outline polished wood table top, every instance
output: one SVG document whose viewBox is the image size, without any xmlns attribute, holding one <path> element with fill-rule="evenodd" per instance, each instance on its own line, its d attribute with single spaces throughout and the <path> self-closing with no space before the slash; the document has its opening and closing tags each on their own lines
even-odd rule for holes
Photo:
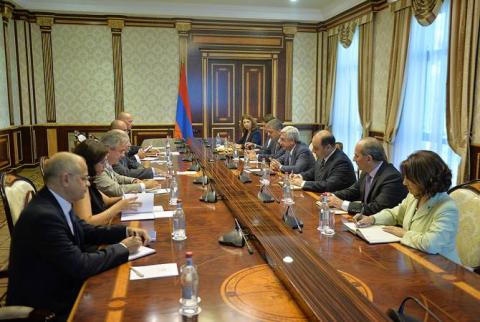
<svg viewBox="0 0 480 322">
<path fill-rule="evenodd" d="M 185 251 L 193 251 L 200 278 L 201 312 L 197 319 L 208 321 L 280 321 L 341 320 L 359 308 L 364 308 L 371 317 L 364 320 L 383 320 L 387 308 L 396 308 L 406 296 L 415 296 L 444 321 L 470 321 L 478 318 L 480 299 L 480 277 L 438 255 L 429 255 L 399 244 L 370 245 L 342 228 L 343 215 L 336 215 L 336 234 L 332 237 L 324 237 L 318 230 L 318 210 L 314 203 L 318 196 L 313 193 L 298 191 L 294 192 L 296 213 L 304 222 L 303 234 L 284 226 L 281 217 L 284 208 L 278 203 L 263 204 L 255 199 L 260 186 L 258 177 L 251 175 L 253 182 L 244 185 L 233 179 L 237 173 L 226 169 L 223 161 L 208 162 L 205 150 L 197 145 L 194 149 L 213 176 L 224 180 L 213 185 L 229 199 L 210 204 L 198 201 L 205 188 L 192 184 L 193 176 L 178 176 L 180 192 L 187 221 L 187 241 L 177 242 L 171 240 L 171 219 L 151 221 L 131 222 L 131 225 L 157 230 L 157 241 L 151 244 L 158 251 L 153 255 L 127 263 L 91 278 L 84 285 L 69 319 L 76 321 L 178 321 L 183 318 L 178 314 L 180 291 L 179 277 L 172 277 L 133 281 L 129 281 L 129 267 L 174 262 L 183 265 Z M 282 245 L 296 248 L 311 255 L 313 265 L 321 265 L 320 278 L 284 271 L 276 266 L 275 253 L 283 251 Z M 234 228 L 234 217 L 241 219 L 246 229 L 256 235 L 254 255 L 249 255 L 246 249 L 221 246 L 217 241 L 218 237 Z M 242 204 L 233 199 L 235 190 L 241 184 L 243 198 L 263 215 L 259 218 L 285 234 L 268 235 L 268 231 L 250 225 L 242 215 Z M 346 304 L 352 305 L 352 310 L 345 306 L 346 313 L 318 315 L 314 308 L 308 308 L 316 299 L 319 306 L 332 305 L 332 313 Z M 276 183 L 280 178 L 273 176 L 271 190 L 277 197 L 281 197 L 281 188 Z M 303 288 L 291 283 L 306 281 L 306 289 L 322 290 L 311 294 L 300 294 Z M 168 209 L 168 197 L 160 194 L 155 201 Z M 423 312 L 409 303 L 406 310 L 422 317 Z M 178 169 L 188 169 L 189 163 L 177 162 Z M 313 278 L 319 285 L 308 285 Z"/>
</svg>

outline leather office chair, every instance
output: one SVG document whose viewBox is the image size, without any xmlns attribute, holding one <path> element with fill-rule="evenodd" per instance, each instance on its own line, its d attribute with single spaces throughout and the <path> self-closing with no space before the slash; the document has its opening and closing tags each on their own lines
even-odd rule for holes
<svg viewBox="0 0 480 322">
<path fill-rule="evenodd" d="M 480 215 L 477 210 L 480 209 L 480 180 L 475 180 L 470 182 L 456 186 L 449 190 L 449 194 L 455 201 L 459 210 L 459 225 L 457 239 L 457 247 L 462 264 L 475 270 L 478 272 L 478 268 L 480 268 Z"/>
</svg>

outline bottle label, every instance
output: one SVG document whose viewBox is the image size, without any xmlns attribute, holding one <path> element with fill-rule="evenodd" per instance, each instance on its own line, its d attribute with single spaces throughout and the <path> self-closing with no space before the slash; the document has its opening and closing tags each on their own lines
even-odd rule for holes
<svg viewBox="0 0 480 322">
<path fill-rule="evenodd" d="M 182 298 L 185 299 L 191 299 L 192 297 L 193 290 L 191 286 L 184 286 L 182 289 Z"/>
</svg>

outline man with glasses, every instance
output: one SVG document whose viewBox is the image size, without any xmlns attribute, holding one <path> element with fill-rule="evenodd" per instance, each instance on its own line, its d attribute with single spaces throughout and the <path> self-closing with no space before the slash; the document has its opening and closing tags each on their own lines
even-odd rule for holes
<svg viewBox="0 0 480 322">
<path fill-rule="evenodd" d="M 30 202 L 22 212 L 16 224 L 11 243 L 7 300 L 7 305 L 20 305 L 49 310 L 57 315 L 58 321 L 66 319 L 83 282 L 89 277 L 128 261 L 129 254 L 135 253 L 142 244 L 146 245 L 150 239 L 145 230 L 117 225 L 108 227 L 90 225 L 81 220 L 73 213 L 72 203 L 83 198 L 89 186 L 87 165 L 82 157 L 68 152 L 60 152 L 51 157 L 45 167 L 44 181 L 45 186 Z M 87 252 L 87 246 L 111 244 L 99 250 Z"/>
</svg>

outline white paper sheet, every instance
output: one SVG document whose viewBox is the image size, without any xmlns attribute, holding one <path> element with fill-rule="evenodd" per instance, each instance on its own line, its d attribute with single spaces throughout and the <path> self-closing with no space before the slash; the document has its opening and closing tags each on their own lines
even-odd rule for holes
<svg viewBox="0 0 480 322">
<path fill-rule="evenodd" d="M 179 274 L 177 264 L 175 263 L 169 263 L 165 264 L 161 264 L 144 266 L 134 266 L 134 270 L 130 269 L 130 280 L 135 280 L 155 278 L 163 277 L 176 276 Z"/>
<path fill-rule="evenodd" d="M 136 202 L 138 202 L 142 204 L 135 210 L 128 210 L 122 211 L 122 214 L 146 213 L 153 212 L 154 202 L 154 193 L 150 193 L 146 192 L 147 193 L 143 193 L 133 194 L 129 193 L 124 195 L 124 198 L 128 198 L 137 197 Z"/>
<path fill-rule="evenodd" d="M 132 254 L 129 255 L 128 260 L 130 261 L 146 256 L 150 255 L 156 252 L 156 250 L 155 249 L 143 246 L 140 246 L 140 247 L 136 253 Z"/>
</svg>

